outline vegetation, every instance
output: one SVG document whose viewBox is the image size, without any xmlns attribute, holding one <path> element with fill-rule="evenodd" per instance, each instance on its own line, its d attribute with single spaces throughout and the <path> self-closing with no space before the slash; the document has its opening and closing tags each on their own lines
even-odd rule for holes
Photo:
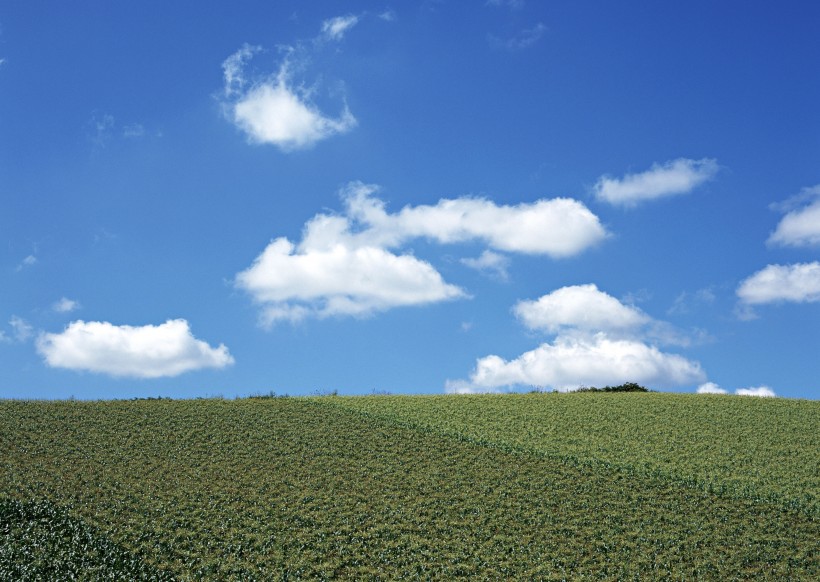
<svg viewBox="0 0 820 582">
<path fill-rule="evenodd" d="M 818 407 L 814 402 L 629 393 L 446 397 L 276 398 L 91 402 L 0 402 L 0 579 L 31 580 L 48 578 L 131 579 L 411 578 L 578 578 L 816 579 L 820 574 L 817 519 Z M 725 464 L 732 448 L 739 467 Z"/>
</svg>

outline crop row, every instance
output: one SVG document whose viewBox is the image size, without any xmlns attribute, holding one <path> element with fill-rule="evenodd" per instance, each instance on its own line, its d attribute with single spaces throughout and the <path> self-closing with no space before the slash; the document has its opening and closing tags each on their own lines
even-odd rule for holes
<svg viewBox="0 0 820 582">
<path fill-rule="evenodd" d="M 182 579 L 411 578 L 574 578 L 582 576 L 616 579 L 677 578 L 733 578 L 811 579 L 818 574 L 818 524 L 811 516 L 760 500 L 732 498 L 681 486 L 662 478 L 570 463 L 526 451 L 483 446 L 306 399 L 256 400 L 145 401 L 84 403 L 0 402 L 0 497 L 10 502 L 52 506 L 139 562 L 138 567 Z M 16 561 L 25 560 L 18 531 L 30 526 L 20 517 L 2 541 Z M 51 544 L 51 560 L 71 560 L 72 545 Z M 100 552 L 96 563 L 122 559 Z"/>
</svg>

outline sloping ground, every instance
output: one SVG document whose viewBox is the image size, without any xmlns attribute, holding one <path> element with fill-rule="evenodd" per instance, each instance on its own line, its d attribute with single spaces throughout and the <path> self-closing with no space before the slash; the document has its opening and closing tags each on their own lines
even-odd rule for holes
<svg viewBox="0 0 820 582">
<path fill-rule="evenodd" d="M 576 463 L 519 447 L 482 444 L 428 427 L 349 409 L 350 405 L 379 398 L 360 398 L 104 402 L 92 403 L 0 402 L 0 496 L 4 507 L 56 507 L 57 522 L 65 514 L 91 532 L 87 543 L 93 568 L 117 568 L 117 560 L 136 563 L 118 578 L 257 579 L 341 576 L 359 578 L 577 578 L 816 579 L 820 574 L 817 517 L 765 498 L 724 495 L 673 481 L 663 472 L 628 473 L 613 465 Z M 38 513 L 21 511 L 11 527 L 0 527 L 0 560 L 14 560 L 17 568 L 29 568 L 32 553 L 21 530 L 45 527 Z M 53 560 L 71 559 L 72 544 L 52 543 Z"/>
<path fill-rule="evenodd" d="M 775 500 L 820 518 L 820 401 L 704 395 L 649 393 L 534 393 L 497 395 L 354 398 L 323 398 L 316 401 L 337 406 L 476 443 L 551 456 L 571 462 L 616 468 L 626 472 L 663 476 L 711 491 L 755 499 Z"/>
</svg>

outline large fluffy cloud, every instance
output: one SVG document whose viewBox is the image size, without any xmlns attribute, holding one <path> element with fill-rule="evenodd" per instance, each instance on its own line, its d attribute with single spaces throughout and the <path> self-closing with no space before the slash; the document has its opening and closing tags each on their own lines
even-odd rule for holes
<svg viewBox="0 0 820 582">
<path fill-rule="evenodd" d="M 816 262 L 787 265 L 769 265 L 743 281 L 739 286 L 736 292 L 741 301 L 748 305 L 772 303 L 787 301 L 792 302 L 815 302 L 820 301 L 820 262 Z"/>
<path fill-rule="evenodd" d="M 544 343 L 537 348 L 509 361 L 495 355 L 480 358 L 468 381 L 448 381 L 446 389 L 451 392 L 471 392 L 492 391 L 519 386 L 549 387 L 561 391 L 572 390 L 584 386 L 624 383 L 630 381 L 657 386 L 671 386 L 691 384 L 703 381 L 706 377 L 699 364 L 678 355 L 661 352 L 658 348 L 634 340 L 609 338 L 604 332 L 589 337 L 579 336 L 558 336 L 553 343 Z"/>
<path fill-rule="evenodd" d="M 802 247 L 820 246 L 820 184 L 811 188 L 804 189 L 801 194 L 786 203 L 786 207 L 797 205 L 797 207 L 789 210 L 781 220 L 768 240 L 768 244 L 775 245 Z"/>
<path fill-rule="evenodd" d="M 635 174 L 628 174 L 620 179 L 602 175 L 593 188 L 597 199 L 616 205 L 633 206 L 641 202 L 658 198 L 687 193 L 713 177 L 718 172 L 718 165 L 714 159 L 695 160 L 681 158 L 661 164 L 655 164 L 647 171 Z"/>
<path fill-rule="evenodd" d="M 464 292 L 457 287 L 447 284 L 431 265 L 410 255 L 398 256 L 378 247 L 366 246 L 352 248 L 341 243 L 321 248 L 303 246 L 298 250 L 286 239 L 280 238 L 271 242 L 250 268 L 236 275 L 236 284 L 250 293 L 263 306 L 262 321 L 266 326 L 281 320 L 297 321 L 309 315 L 324 317 L 332 315 L 366 315 L 394 307 L 425 304 L 464 296 Z"/>
<path fill-rule="evenodd" d="M 493 354 L 479 359 L 468 380 L 447 381 L 446 390 L 456 392 L 475 392 L 494 391 L 521 386 L 529 386 L 567 391 L 590 385 L 616 384 L 630 381 L 650 384 L 654 386 L 674 386 L 703 382 L 705 376 L 699 364 L 678 355 L 662 352 L 654 343 L 688 343 L 680 340 L 680 334 L 663 322 L 655 320 L 635 307 L 626 305 L 591 284 L 560 288 L 534 301 L 519 301 L 512 310 L 527 328 L 557 335 L 552 342 L 548 341 L 510 361 Z"/>
<path fill-rule="evenodd" d="M 156 326 L 150 325 L 136 327 L 125 325 L 118 326 L 107 322 L 72 321 L 62 333 L 42 333 L 37 340 L 37 349 L 49 366 L 106 374 L 119 377 L 154 378 L 176 376 L 185 372 L 206 368 L 223 368 L 235 362 L 225 345 L 212 347 L 192 335 L 188 322 L 178 318 Z"/>
<path fill-rule="evenodd" d="M 464 198 L 440 201 L 435 205 L 406 207 L 397 213 L 388 213 L 383 202 L 374 197 L 377 187 L 356 182 L 343 189 L 344 215 L 318 214 L 306 223 L 301 243 L 297 245 L 285 238 L 274 239 L 248 268 L 236 276 L 235 283 L 262 306 L 262 324 L 269 325 L 281 320 L 297 321 L 309 316 L 367 315 L 395 307 L 426 304 L 467 296 L 463 290 L 446 282 L 431 264 L 398 249 L 412 239 L 425 238 L 439 244 L 478 241 L 500 250 L 563 257 L 578 253 L 605 237 L 606 233 L 596 216 L 578 202 L 566 199 L 546 200 L 512 206 L 500 206 L 486 199 Z M 504 268 L 504 262 L 500 255 L 485 255 L 483 260 L 470 266 Z"/>
<path fill-rule="evenodd" d="M 292 82 L 290 56 L 285 59 L 275 76 L 258 80 L 248 79 L 245 73 L 246 64 L 261 48 L 245 45 L 223 62 L 224 88 L 224 106 L 227 117 L 246 134 L 252 143 L 271 144 L 286 152 L 307 148 L 324 139 L 349 131 L 356 126 L 357 122 L 345 103 L 338 117 L 326 116 L 311 100 L 310 91 Z M 344 20 L 337 23 L 329 22 L 326 34 L 339 38 L 355 23 Z"/>
</svg>

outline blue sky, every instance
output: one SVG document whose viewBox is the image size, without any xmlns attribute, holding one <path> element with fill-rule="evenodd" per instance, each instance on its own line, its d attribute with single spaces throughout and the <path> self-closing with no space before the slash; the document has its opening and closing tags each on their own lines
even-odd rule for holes
<svg viewBox="0 0 820 582">
<path fill-rule="evenodd" d="M 820 390 L 820 98 L 817 2 L 691 2 L 679 4 L 506 1 L 483 2 L 270 2 L 130 3 L 5 2 L 0 12 L 0 398 L 97 398 L 231 396 L 258 393 L 424 393 L 559 389 L 635 381 L 656 389 L 818 398 Z"/>
</svg>

